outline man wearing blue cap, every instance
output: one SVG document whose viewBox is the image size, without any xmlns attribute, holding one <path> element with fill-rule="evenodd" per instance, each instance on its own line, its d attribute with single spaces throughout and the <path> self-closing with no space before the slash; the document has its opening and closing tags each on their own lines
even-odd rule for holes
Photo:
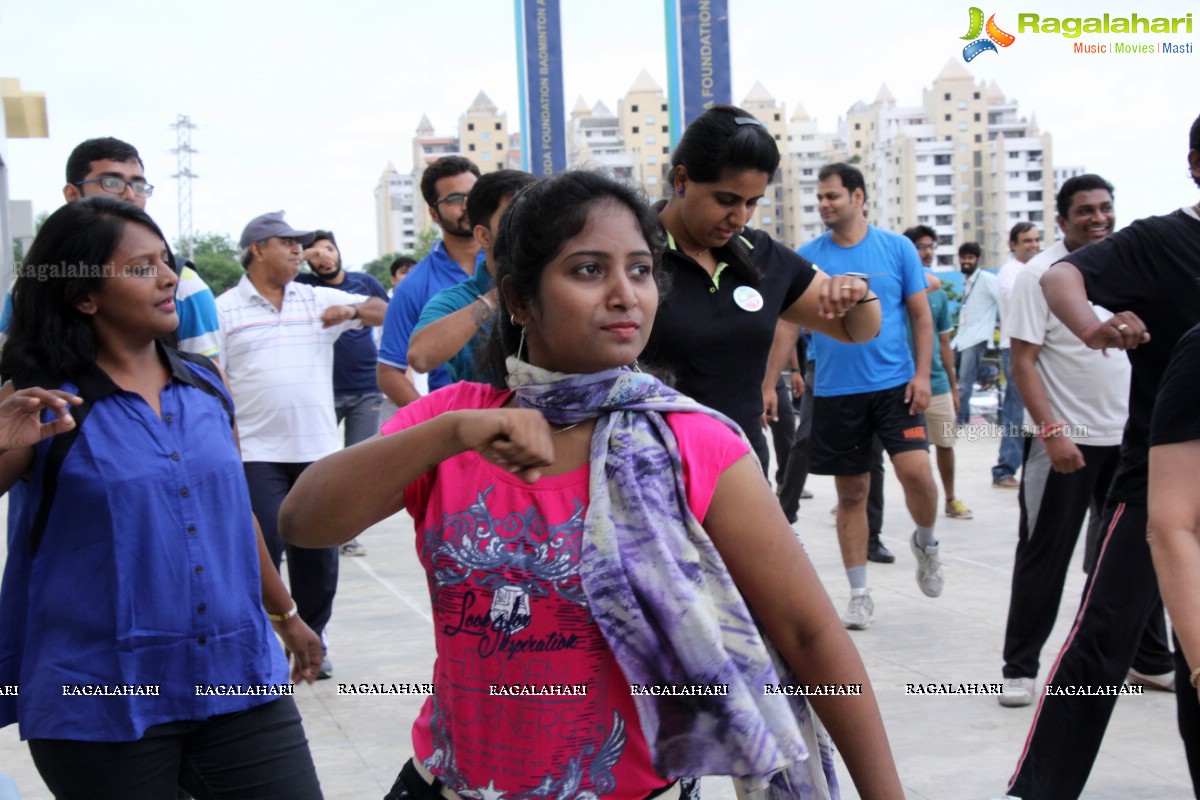
<svg viewBox="0 0 1200 800">
<path fill-rule="evenodd" d="M 293 230 L 284 220 L 282 211 L 260 215 L 247 224 L 240 238 L 241 262 L 246 272 L 238 284 L 217 298 L 223 364 L 235 405 L 243 460 L 252 503 L 273 561 L 278 568 L 285 547 L 277 532 L 278 507 L 300 474 L 310 463 L 339 449 L 332 380 L 334 343 L 344 330 L 381 324 L 388 305 L 384 301 L 331 288 L 306 286 L 294 280 L 299 272 L 302 246 L 313 242 L 313 232 Z M 325 640 L 324 630 L 331 616 L 337 580 L 338 549 L 309 550 L 287 546 L 289 579 L 299 616 Z M 329 678 L 333 672 L 327 658 L 318 677 Z"/>
</svg>

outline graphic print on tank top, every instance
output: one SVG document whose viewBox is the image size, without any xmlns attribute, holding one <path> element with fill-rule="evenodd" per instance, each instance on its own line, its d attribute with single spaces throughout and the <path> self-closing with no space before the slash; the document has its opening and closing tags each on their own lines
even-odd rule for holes
<svg viewBox="0 0 1200 800">
<path fill-rule="evenodd" d="M 661 785 L 649 762 L 648 748 L 636 725 L 631 739 L 626 720 L 637 720 L 629 687 L 587 608 L 580 581 L 580 559 L 586 506 L 580 498 L 560 495 L 548 503 L 544 492 L 532 504 L 500 511 L 505 502 L 529 503 L 530 494 L 512 492 L 508 486 L 492 486 L 477 492 L 464 511 L 441 514 L 438 522 L 420 535 L 420 557 L 427 570 L 439 644 L 435 680 L 437 689 L 425 709 L 429 748 L 422 762 L 461 796 L 483 800 L 592 800 L 617 793 L 618 784 Z M 586 493 L 587 479 L 584 473 L 578 490 Z M 564 521 L 551 525 L 545 513 Z M 549 506 L 562 508 L 557 516 Z"/>
</svg>

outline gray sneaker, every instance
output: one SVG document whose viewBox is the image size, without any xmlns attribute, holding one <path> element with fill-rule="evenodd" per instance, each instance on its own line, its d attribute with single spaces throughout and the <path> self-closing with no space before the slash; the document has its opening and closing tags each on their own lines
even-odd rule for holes
<svg viewBox="0 0 1200 800">
<path fill-rule="evenodd" d="M 1020 678 L 1005 678 L 1003 693 L 997 698 L 1000 705 L 1006 707 L 1021 707 L 1030 705 L 1032 701 L 1035 681 L 1031 678 Z"/>
<path fill-rule="evenodd" d="M 943 575 L 940 563 L 938 546 L 920 547 L 916 541 L 915 531 L 910 539 L 910 545 L 913 555 L 917 558 L 916 580 L 921 591 L 928 597 L 938 597 L 943 591 Z"/>
<path fill-rule="evenodd" d="M 846 628 L 852 630 L 864 630 L 868 628 L 873 620 L 873 602 L 870 596 L 870 590 L 866 589 L 860 594 L 853 594 L 846 613 L 841 616 L 841 621 Z"/>
</svg>

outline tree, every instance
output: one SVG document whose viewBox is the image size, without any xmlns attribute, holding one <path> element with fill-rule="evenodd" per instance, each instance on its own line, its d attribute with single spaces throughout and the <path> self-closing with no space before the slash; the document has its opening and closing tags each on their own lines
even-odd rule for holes
<svg viewBox="0 0 1200 800">
<path fill-rule="evenodd" d="M 390 266 L 393 261 L 405 254 L 399 253 L 390 253 L 375 259 L 366 263 L 362 266 L 361 271 L 371 275 L 380 281 L 385 287 L 390 286 Z"/>
<path fill-rule="evenodd" d="M 425 258 L 439 238 L 437 228 L 430 227 L 419 234 L 414 250 L 409 253 L 394 252 L 379 257 L 362 265 L 361 271 L 373 275 L 385 286 L 390 286 L 390 266 L 397 257 L 406 256 L 418 262 Z"/>
<path fill-rule="evenodd" d="M 233 241 L 228 235 L 212 232 L 195 235 L 192 240 L 193 260 L 196 270 L 216 296 L 235 286 L 245 272 L 240 264 L 238 250 Z M 176 252 L 183 252 L 182 242 L 176 242 Z"/>
</svg>

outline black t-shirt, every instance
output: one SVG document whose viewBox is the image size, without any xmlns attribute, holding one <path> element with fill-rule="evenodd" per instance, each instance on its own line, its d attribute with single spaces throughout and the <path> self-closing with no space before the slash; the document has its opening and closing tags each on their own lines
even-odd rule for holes
<svg viewBox="0 0 1200 800">
<path fill-rule="evenodd" d="M 1087 245 L 1065 256 L 1063 260 L 1072 263 L 1082 273 L 1089 300 L 1114 312 L 1132 311 L 1145 323 L 1152 340 L 1128 352 L 1132 370 L 1128 418 L 1123 439 L 1120 464 L 1108 496 L 1117 501 L 1141 504 L 1146 503 L 1149 429 L 1159 384 L 1175 347 L 1183 335 L 1200 322 L 1200 221 L 1183 211 L 1139 220 L 1104 240 Z"/>
<path fill-rule="evenodd" d="M 748 283 L 727 266 L 714 278 L 681 249 L 667 249 L 662 260 L 671 284 L 661 300 L 643 360 L 649 364 L 664 367 L 674 373 L 676 389 L 730 417 L 751 437 L 761 436 L 760 417 L 763 409 L 761 389 L 778 316 L 804 293 L 816 273 L 813 264 L 762 232 L 746 228 L 741 234 L 754 264 L 763 272 L 758 283 Z"/>
<path fill-rule="evenodd" d="M 1200 440 L 1200 333 L 1199 323 L 1181 338 L 1175 349 L 1166 371 L 1159 386 L 1159 392 L 1152 418 L 1149 441 L 1150 447 Z"/>
</svg>

